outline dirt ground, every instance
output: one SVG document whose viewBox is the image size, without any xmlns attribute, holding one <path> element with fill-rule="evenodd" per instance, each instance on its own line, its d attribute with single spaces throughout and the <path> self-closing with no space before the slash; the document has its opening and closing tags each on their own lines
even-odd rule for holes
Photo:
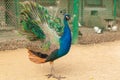
<svg viewBox="0 0 120 80">
<path fill-rule="evenodd" d="M 56 72 L 62 76 L 64 76 L 67 78 L 62 80 L 120 80 L 120 41 L 116 41 L 114 42 L 109 42 L 97 44 L 81 45 L 73 45 L 68 55 L 65 56 L 55 61 L 54 67 L 55 67 Z M 48 74 L 50 70 L 50 66 L 49 63 L 41 64 L 35 64 L 29 61 L 27 57 L 27 50 L 25 49 L 19 49 L 15 50 L 12 50 L 0 51 L 0 80 L 57 80 L 52 78 L 49 79 L 44 76 L 44 75 Z"/>
<path fill-rule="evenodd" d="M 89 44 L 98 43 L 105 42 L 109 42 L 117 40 L 120 40 L 120 36 L 119 38 L 120 34 L 120 30 L 116 31 L 117 32 L 109 31 L 103 31 L 103 33 L 102 34 L 98 34 L 94 32 L 93 28 L 81 27 L 80 30 L 83 35 L 84 36 L 80 37 L 78 42 L 80 43 L 78 44 Z"/>
<path fill-rule="evenodd" d="M 111 42 L 116 40 L 120 40 L 120 30 L 119 30 L 115 32 L 109 31 L 105 31 L 101 34 L 96 34 L 93 29 L 94 28 L 81 27 L 80 30 L 82 32 L 83 36 L 81 37 L 79 37 L 78 44 L 91 44 L 105 42 Z M 22 35 L 18 34 L 17 30 L 13 30 L 15 29 L 11 30 L 0 30 L 0 51 L 3 50 L 11 50 L 20 48 L 24 48 L 27 41 Z"/>
</svg>

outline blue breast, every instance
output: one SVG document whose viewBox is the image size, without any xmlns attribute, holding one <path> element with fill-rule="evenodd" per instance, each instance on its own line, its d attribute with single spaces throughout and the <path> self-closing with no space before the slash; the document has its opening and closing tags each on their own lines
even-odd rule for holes
<svg viewBox="0 0 120 80">
<path fill-rule="evenodd" d="M 60 47 L 58 51 L 58 57 L 65 56 L 63 55 L 67 54 L 71 46 L 71 33 L 70 29 L 66 20 L 64 21 L 65 27 L 64 28 L 64 32 L 60 39 Z"/>
</svg>

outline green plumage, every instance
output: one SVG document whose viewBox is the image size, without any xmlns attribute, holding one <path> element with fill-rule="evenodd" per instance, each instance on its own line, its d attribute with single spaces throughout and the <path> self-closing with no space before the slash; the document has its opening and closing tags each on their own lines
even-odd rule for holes
<svg viewBox="0 0 120 80">
<path fill-rule="evenodd" d="M 37 57 L 40 57 L 40 64 L 41 62 L 41 58 L 44 59 L 42 58 L 46 59 L 42 62 L 54 61 L 54 60 L 59 58 L 67 54 L 70 49 L 71 45 L 71 32 L 68 23 L 69 18 L 70 20 L 70 16 L 66 14 L 67 15 L 64 15 L 64 32 L 63 29 L 62 23 L 60 18 L 56 17 L 50 15 L 46 8 L 40 5 L 39 4 L 32 1 L 23 1 L 25 2 L 19 4 L 21 4 L 21 19 L 20 21 L 22 25 L 21 30 L 23 31 L 23 35 L 24 33 L 30 41 L 29 40 L 27 47 L 25 47 L 29 50 L 28 52 L 31 54 L 32 53 L 39 56 Z M 35 57 L 34 55 L 33 59 Z M 31 51 L 30 53 L 29 51 Z"/>
<path fill-rule="evenodd" d="M 37 25 L 38 24 L 30 20 L 26 21 L 22 20 L 24 21 L 21 22 L 23 26 L 23 30 L 27 33 L 32 34 L 30 33 L 34 34 L 32 36 L 34 35 L 34 38 L 38 39 L 43 40 L 45 39 L 45 35 L 41 28 Z M 30 36 L 29 34 L 28 37 L 30 37 Z M 30 38 L 28 39 L 32 40 Z"/>
<path fill-rule="evenodd" d="M 35 38 L 36 41 L 36 37 L 37 38 L 42 40 L 45 39 L 46 36 L 42 30 L 40 26 L 44 26 L 42 25 L 45 21 L 48 25 L 49 28 L 50 26 L 50 28 L 55 30 L 57 33 L 57 35 L 61 35 L 63 32 L 63 26 L 60 25 L 63 25 L 60 18 L 54 17 L 50 15 L 45 7 L 41 6 L 41 5 L 31 1 L 24 1 L 26 2 L 22 2 L 20 3 L 21 7 L 21 10 L 20 15 L 21 13 L 20 17 L 21 15 L 21 21 L 23 28 L 22 26 L 22 30 L 28 33 L 27 36 L 29 35 L 29 37 L 34 38 Z M 31 32 L 33 33 L 31 36 Z"/>
<path fill-rule="evenodd" d="M 63 23 L 62 23 L 60 18 L 52 16 L 53 15 L 50 15 L 47 9 L 39 4 L 32 1 L 25 1 L 20 3 L 21 8 L 20 15 L 21 29 L 20 33 L 24 35 L 26 35 L 27 39 L 29 39 L 31 41 L 30 45 L 27 45 L 27 48 L 31 50 L 32 49 L 36 50 L 35 49 L 34 47 L 38 47 L 36 48 L 37 50 L 35 51 L 43 51 L 43 52 L 51 50 L 51 51 L 57 48 L 59 48 L 59 37 L 63 32 Z M 40 41 L 38 42 L 34 42 L 32 41 Z"/>
</svg>

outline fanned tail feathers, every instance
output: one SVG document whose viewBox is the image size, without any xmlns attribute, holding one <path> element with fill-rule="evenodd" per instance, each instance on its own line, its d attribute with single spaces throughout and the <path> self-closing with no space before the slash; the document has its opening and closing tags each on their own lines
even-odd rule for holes
<svg viewBox="0 0 120 80">
<path fill-rule="evenodd" d="M 26 46 L 27 49 L 37 51 L 37 52 L 41 51 L 43 53 L 47 53 L 48 55 L 54 50 L 59 48 L 59 36 L 62 32 L 63 31 L 62 28 L 64 27 L 60 25 L 62 25 L 60 21 L 61 20 L 56 20 L 59 18 L 53 17 L 48 13 L 48 12 L 46 8 L 35 2 L 31 1 L 23 1 L 25 2 L 20 2 L 21 8 L 20 16 L 21 16 L 20 20 L 22 25 L 20 33 L 27 36 L 27 37 L 30 41 L 29 42 Z"/>
<path fill-rule="evenodd" d="M 38 55 L 36 55 L 40 53 L 37 53 L 36 53 L 30 50 L 28 50 L 29 56 L 28 56 L 30 60 L 31 61 L 38 64 L 43 63 L 47 62 L 46 61 L 46 59 L 44 58 L 45 57 L 48 55 L 42 55 L 45 56 L 42 58 L 42 57 L 38 57 Z"/>
<path fill-rule="evenodd" d="M 55 23 L 52 17 L 48 12 L 46 8 L 32 1 L 24 1 L 26 2 L 22 2 L 20 3 L 21 7 L 21 22 L 23 26 L 23 29 L 22 29 L 28 37 L 29 39 L 34 40 L 38 39 L 46 41 L 50 41 L 53 44 L 58 44 L 59 46 L 59 38 L 58 34 L 59 35 L 57 31 L 58 31 L 59 28 L 60 29 L 60 31 L 59 31 L 61 35 L 62 29 L 63 26 L 59 26 L 61 25 L 59 23 Z M 58 28 L 57 29 L 57 26 L 60 27 Z"/>
</svg>

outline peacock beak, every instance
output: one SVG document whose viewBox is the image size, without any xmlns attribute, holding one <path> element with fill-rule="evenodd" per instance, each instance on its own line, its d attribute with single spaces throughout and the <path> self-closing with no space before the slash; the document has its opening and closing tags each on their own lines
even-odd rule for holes
<svg viewBox="0 0 120 80">
<path fill-rule="evenodd" d="M 65 19 L 70 20 L 70 17 L 68 16 L 65 17 L 67 18 Z"/>
</svg>

